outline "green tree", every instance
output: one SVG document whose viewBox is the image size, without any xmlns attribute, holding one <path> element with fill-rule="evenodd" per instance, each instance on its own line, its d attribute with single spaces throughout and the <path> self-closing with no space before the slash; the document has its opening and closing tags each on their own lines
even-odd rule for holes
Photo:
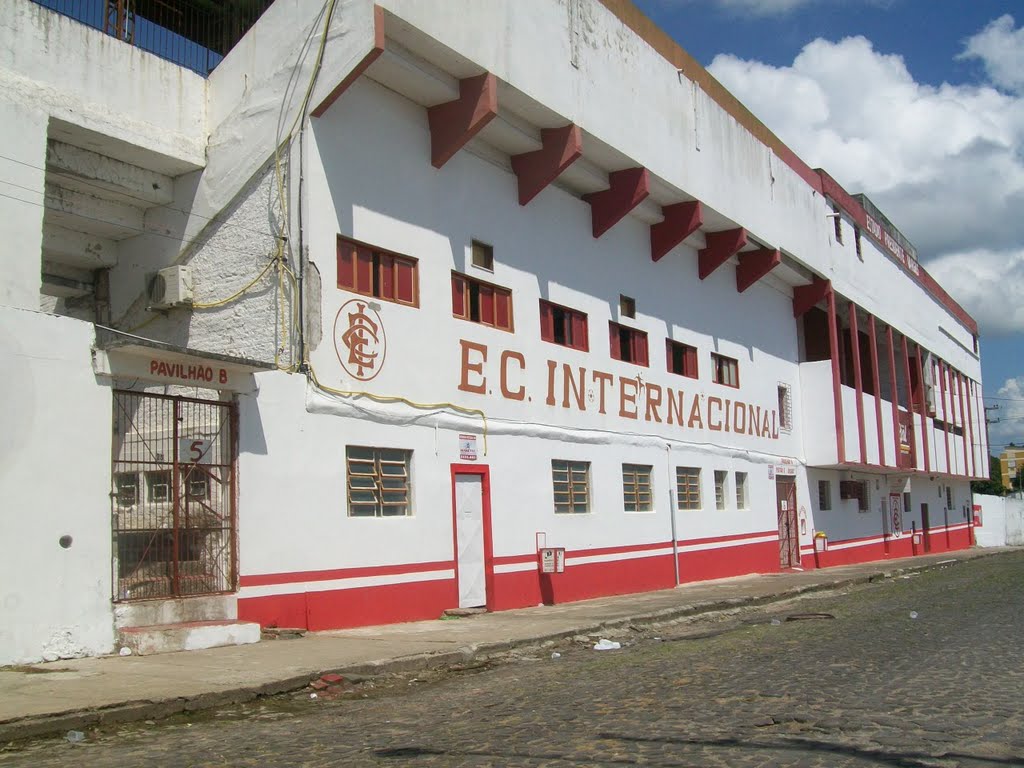
<svg viewBox="0 0 1024 768">
<path fill-rule="evenodd" d="M 973 493 L 980 494 L 1002 496 L 1006 495 L 1010 491 L 1002 485 L 1001 465 L 998 458 L 990 455 L 989 470 L 989 479 L 985 480 L 971 481 L 971 489 Z M 1018 472 L 1018 482 L 1022 472 Z"/>
</svg>

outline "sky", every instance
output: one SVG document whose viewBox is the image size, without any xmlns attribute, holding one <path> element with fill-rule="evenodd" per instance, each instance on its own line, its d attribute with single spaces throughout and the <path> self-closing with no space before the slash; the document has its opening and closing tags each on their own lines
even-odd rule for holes
<svg viewBox="0 0 1024 768">
<path fill-rule="evenodd" d="M 824 168 L 850 193 L 865 193 L 914 245 L 924 266 L 979 323 L 985 406 L 999 405 L 989 430 L 992 453 L 998 453 L 1008 442 L 1024 445 L 1024 3 L 1019 0 L 634 0 L 635 4 L 704 66 L 810 166 Z"/>
</svg>

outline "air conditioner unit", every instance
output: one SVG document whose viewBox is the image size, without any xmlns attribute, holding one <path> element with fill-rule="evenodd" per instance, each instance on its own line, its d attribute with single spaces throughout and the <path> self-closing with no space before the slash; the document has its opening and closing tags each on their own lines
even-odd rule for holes
<svg viewBox="0 0 1024 768">
<path fill-rule="evenodd" d="M 187 266 L 176 265 L 159 270 L 153 277 L 150 283 L 149 295 L 151 308 L 158 309 L 168 309 L 174 307 L 191 305 L 193 300 L 193 282 L 191 268 Z"/>
</svg>

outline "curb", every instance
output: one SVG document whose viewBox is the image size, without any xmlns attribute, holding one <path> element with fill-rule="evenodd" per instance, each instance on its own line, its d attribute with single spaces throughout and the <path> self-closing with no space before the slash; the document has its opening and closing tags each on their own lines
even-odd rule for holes
<svg viewBox="0 0 1024 768">
<path fill-rule="evenodd" d="M 610 630 L 657 624 L 694 616 L 709 615 L 745 607 L 757 607 L 785 601 L 812 593 L 883 581 L 910 573 L 919 573 L 997 555 L 1000 551 L 973 554 L 967 559 L 955 556 L 947 560 L 902 567 L 793 587 L 764 595 L 707 600 L 596 623 L 576 626 L 560 631 L 517 640 L 466 645 L 456 649 L 373 661 L 337 668 L 318 670 L 259 685 L 160 700 L 131 701 L 95 709 L 75 710 L 49 715 L 29 716 L 0 723 L 0 742 L 17 741 L 58 734 L 71 730 L 82 730 L 145 720 L 155 720 L 178 714 L 249 702 L 257 698 L 293 692 L 306 687 L 311 680 L 329 673 L 344 675 L 375 675 L 448 667 L 516 649 L 560 641 L 579 635 L 599 635 Z"/>
</svg>

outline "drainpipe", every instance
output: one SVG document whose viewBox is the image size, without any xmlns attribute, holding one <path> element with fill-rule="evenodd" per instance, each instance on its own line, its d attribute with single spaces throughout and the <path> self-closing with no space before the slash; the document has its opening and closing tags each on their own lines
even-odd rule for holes
<svg viewBox="0 0 1024 768">
<path fill-rule="evenodd" d="M 677 513 L 675 495 L 672 490 L 673 485 L 671 481 L 672 476 L 671 445 L 666 442 L 666 461 L 669 481 L 668 484 L 669 506 L 671 526 L 672 548 L 674 571 L 675 586 L 680 586 L 680 576 L 679 559 L 676 515 Z"/>
<path fill-rule="evenodd" d="M 303 123 L 299 132 L 299 175 L 297 196 L 298 230 L 298 273 L 297 282 L 298 321 L 299 372 L 305 372 L 307 365 L 305 330 L 306 321 L 304 301 L 304 280 L 306 265 L 306 257 L 304 243 L 303 205 L 304 159 L 304 143 L 307 117 L 303 116 Z"/>
</svg>

